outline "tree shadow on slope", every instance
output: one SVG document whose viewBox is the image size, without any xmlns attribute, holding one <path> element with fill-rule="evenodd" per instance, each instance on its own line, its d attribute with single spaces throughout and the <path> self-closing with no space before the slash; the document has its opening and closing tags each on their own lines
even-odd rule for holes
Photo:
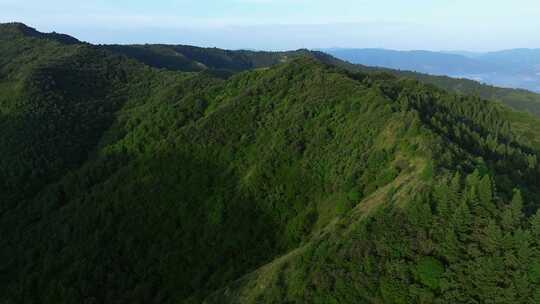
<svg viewBox="0 0 540 304">
<path fill-rule="evenodd" d="M 23 200 L 29 199 L 47 185 L 58 180 L 66 173 L 77 168 L 88 159 L 89 154 L 99 141 L 102 135 L 113 123 L 115 114 L 125 102 L 126 98 L 120 97 L 119 93 L 126 84 L 126 65 L 116 58 L 102 58 L 100 53 L 80 50 L 80 53 L 63 58 L 54 63 L 33 67 L 18 85 L 19 94 L 10 98 L 1 106 L 10 108 L 8 112 L 0 117 L 0 125 L 2 132 L 0 139 L 0 172 L 2 179 L 0 186 L 0 197 L 3 201 L 0 207 L 8 209 Z"/>
<path fill-rule="evenodd" d="M 1 294 L 8 295 L 3 299 L 23 303 L 172 303 L 190 296 L 195 300 L 210 290 L 215 289 L 253 269 L 276 254 L 276 228 L 269 219 L 256 209 L 249 196 L 238 189 L 238 177 L 221 166 L 185 155 L 167 153 L 131 162 L 114 173 L 82 191 L 93 171 L 103 170 L 107 163 L 97 163 L 65 178 L 61 183 L 52 187 L 33 203 L 33 208 L 50 205 L 42 211 L 41 219 L 36 222 L 16 223 L 13 231 L 4 242 L 4 253 L 8 258 L 0 269 L 4 278 L 12 277 Z M 1 226 L 15 223 L 6 215 Z"/>
</svg>

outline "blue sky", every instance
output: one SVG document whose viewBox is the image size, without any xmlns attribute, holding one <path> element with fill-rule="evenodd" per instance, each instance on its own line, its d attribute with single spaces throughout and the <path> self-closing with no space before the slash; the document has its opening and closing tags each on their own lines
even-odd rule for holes
<svg viewBox="0 0 540 304">
<path fill-rule="evenodd" d="M 56 31 L 70 34 L 83 40 L 95 43 L 166 43 L 189 44 L 237 49 L 242 48 L 277 50 L 303 48 L 346 47 L 377 47 L 398 49 L 459 50 L 483 51 L 516 48 L 540 48 L 540 0 L 330 0 L 155 0 L 151 1 L 133 0 L 99 0 L 95 1 L 59 0 L 0 0 L 0 22 L 15 21 L 24 22 L 42 31 Z"/>
</svg>

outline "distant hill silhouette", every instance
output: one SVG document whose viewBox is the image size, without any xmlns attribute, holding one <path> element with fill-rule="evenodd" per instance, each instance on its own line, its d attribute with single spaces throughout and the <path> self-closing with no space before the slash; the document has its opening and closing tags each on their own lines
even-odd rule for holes
<svg viewBox="0 0 540 304">
<path fill-rule="evenodd" d="M 381 49 L 325 49 L 324 51 L 338 58 L 352 63 L 425 73 L 435 75 L 443 75 L 455 77 L 468 78 L 493 85 L 526 89 L 540 92 L 540 50 L 530 49 L 518 49 L 487 53 L 453 52 L 407 51 L 397 51 Z"/>
</svg>

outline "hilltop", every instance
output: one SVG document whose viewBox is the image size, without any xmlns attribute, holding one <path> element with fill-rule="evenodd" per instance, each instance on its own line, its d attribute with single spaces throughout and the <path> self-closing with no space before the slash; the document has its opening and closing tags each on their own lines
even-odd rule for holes
<svg viewBox="0 0 540 304">
<path fill-rule="evenodd" d="M 68 35 L 54 32 L 50 33 L 43 33 L 38 31 L 34 28 L 28 26 L 22 23 L 17 22 L 7 23 L 0 24 L 0 32 L 4 39 L 10 37 L 14 38 L 22 36 L 53 40 L 60 42 L 64 44 L 78 44 L 82 42 L 77 39 Z"/>
</svg>

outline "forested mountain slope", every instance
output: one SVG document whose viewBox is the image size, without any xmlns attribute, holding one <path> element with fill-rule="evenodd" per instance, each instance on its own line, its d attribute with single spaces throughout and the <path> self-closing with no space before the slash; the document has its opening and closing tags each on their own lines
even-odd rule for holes
<svg viewBox="0 0 540 304">
<path fill-rule="evenodd" d="M 140 61 L 157 68 L 163 68 L 180 71 L 201 71 L 209 69 L 226 70 L 235 72 L 258 68 L 263 68 L 287 61 L 295 57 L 308 55 L 310 51 L 304 50 L 285 52 L 273 52 L 238 50 L 226 50 L 215 48 L 202 48 L 193 46 L 179 45 L 161 45 L 104 45 L 103 47 L 114 52 L 119 53 Z"/>
<path fill-rule="evenodd" d="M 461 79 L 442 76 L 437 76 L 413 72 L 355 65 L 338 59 L 322 52 L 303 50 L 284 52 L 270 52 L 241 50 L 235 51 L 212 48 L 201 48 L 192 46 L 174 45 L 105 45 L 104 48 L 140 61 L 154 67 L 180 71 L 190 71 L 217 70 L 235 72 L 256 68 L 262 68 L 285 62 L 300 56 L 312 56 L 324 62 L 339 66 L 354 71 L 379 71 L 394 74 L 400 77 L 413 78 L 423 82 L 433 84 L 445 90 L 466 95 L 476 95 L 485 99 L 496 100 L 518 111 L 526 111 L 540 117 L 540 94 L 520 89 L 499 88 L 467 79 Z"/>
<path fill-rule="evenodd" d="M 519 132 L 537 126 L 538 120 L 530 116 L 516 132 L 514 112 L 492 101 L 449 93 L 430 85 L 380 72 L 357 72 L 334 65 L 330 56 L 295 56 L 271 67 L 230 74 L 158 70 L 99 46 L 67 43 L 47 36 L 37 37 L 4 25 L 0 26 L 0 140 L 1 208 L 0 213 L 0 302 L 13 303 L 513 303 L 537 303 L 540 299 L 540 226 L 539 150 Z"/>
<path fill-rule="evenodd" d="M 72 44 L 57 40 L 56 36 L 34 35 L 32 30 L 17 24 L 8 24 L 0 28 L 0 50 L 2 54 L 0 61 L 0 94 L 2 123 L 2 130 L 0 158 L 4 176 L 10 176 L 2 179 L 2 195 L 3 205 L 33 195 L 43 186 L 61 176 L 71 168 L 76 167 L 85 161 L 102 136 L 115 119 L 114 115 L 129 98 L 144 98 L 158 73 L 142 65 L 111 54 L 86 44 Z M 166 78 L 161 77 L 158 81 L 163 82 Z"/>
</svg>

